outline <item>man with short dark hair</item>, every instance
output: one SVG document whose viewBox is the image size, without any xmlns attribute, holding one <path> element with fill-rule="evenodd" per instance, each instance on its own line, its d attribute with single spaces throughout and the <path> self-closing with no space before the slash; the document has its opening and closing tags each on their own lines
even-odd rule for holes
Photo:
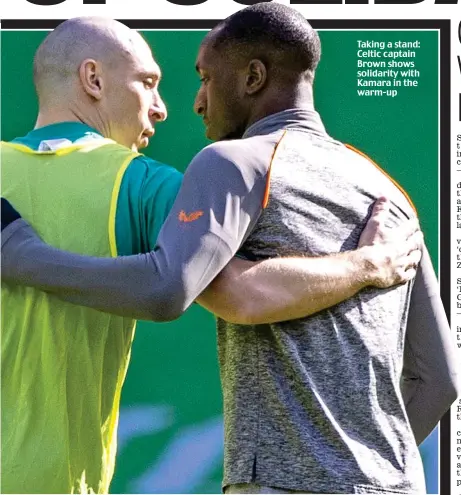
<svg viewBox="0 0 461 495">
<path fill-rule="evenodd" d="M 121 315 L 148 316 L 154 320 L 177 318 L 208 286 L 208 296 L 215 286 L 213 280 L 235 253 L 252 260 L 306 253 L 314 258 L 356 248 L 372 202 L 383 194 L 391 199 L 389 225 L 395 227 L 416 216 L 408 197 L 372 161 L 329 137 L 313 107 L 312 83 L 320 52 L 317 34 L 298 12 L 276 3 L 263 3 L 241 10 L 218 25 L 204 39 L 196 62 L 202 83 L 194 107 L 203 118 L 210 138 L 219 141 L 200 152 L 189 166 L 173 208 L 160 233 L 156 249 L 147 255 L 110 259 L 90 258 L 66 253 L 44 245 L 20 219 L 12 223 L 3 249 L 5 278 L 48 290 L 71 302 Z M 429 256 L 425 250 L 416 280 L 384 291 L 368 287 L 343 302 L 305 318 L 284 322 L 275 309 L 267 325 L 240 325 L 218 319 L 218 345 L 224 401 L 225 437 L 224 490 L 230 493 L 269 493 L 298 491 L 316 493 L 424 493 L 424 476 L 417 446 L 428 434 L 456 397 L 455 366 L 448 327 Z"/>
</svg>

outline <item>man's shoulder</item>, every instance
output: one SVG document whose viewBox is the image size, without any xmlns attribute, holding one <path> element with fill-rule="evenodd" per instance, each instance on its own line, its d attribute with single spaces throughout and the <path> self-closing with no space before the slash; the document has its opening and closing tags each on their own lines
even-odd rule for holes
<svg viewBox="0 0 461 495">
<path fill-rule="evenodd" d="M 172 166 L 168 165 L 142 154 L 137 154 L 129 164 L 124 174 L 122 182 L 122 191 L 125 191 L 135 202 L 141 200 L 141 202 L 160 198 L 168 202 L 175 198 L 181 186 L 183 177 L 182 173 Z"/>
<path fill-rule="evenodd" d="M 139 154 L 134 157 L 127 169 L 135 172 L 144 174 L 148 176 L 155 175 L 159 178 L 173 178 L 178 180 L 182 180 L 182 174 L 173 166 L 163 163 L 143 154 Z"/>
<path fill-rule="evenodd" d="M 271 147 L 278 143 L 284 132 L 280 132 L 263 135 L 259 135 L 237 139 L 232 139 L 215 142 L 205 147 L 201 152 L 210 151 L 226 157 L 231 157 L 237 154 L 241 154 L 242 151 L 249 151 L 251 150 L 257 153 L 260 147 L 270 146 Z"/>
<path fill-rule="evenodd" d="M 239 170 L 243 172 L 247 172 L 253 170 L 261 173 L 265 173 L 270 165 L 279 137 L 272 135 L 267 135 L 239 139 L 220 141 L 209 145 L 196 155 L 193 162 L 197 161 L 205 167 L 210 166 L 225 167 Z"/>
</svg>

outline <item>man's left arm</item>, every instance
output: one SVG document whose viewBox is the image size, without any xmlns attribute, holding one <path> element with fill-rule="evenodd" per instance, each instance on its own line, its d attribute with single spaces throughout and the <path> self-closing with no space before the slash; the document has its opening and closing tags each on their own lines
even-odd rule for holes
<svg viewBox="0 0 461 495">
<path fill-rule="evenodd" d="M 424 248 L 420 266 L 417 273 L 413 290 L 411 296 L 404 353 L 404 361 L 401 386 L 404 401 L 411 426 L 418 445 L 428 436 L 451 405 L 458 396 L 460 389 L 458 366 L 455 354 L 454 343 L 439 293 L 439 288 L 437 280 L 427 249 Z"/>
</svg>

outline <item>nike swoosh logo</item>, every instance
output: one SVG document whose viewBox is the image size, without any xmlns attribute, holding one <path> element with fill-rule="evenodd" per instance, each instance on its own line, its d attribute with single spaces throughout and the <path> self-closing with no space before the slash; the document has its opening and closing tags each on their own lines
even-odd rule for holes
<svg viewBox="0 0 461 495">
<path fill-rule="evenodd" d="M 204 213 L 203 211 L 199 210 L 188 214 L 183 210 L 181 210 L 178 216 L 178 219 L 183 222 L 192 222 L 200 218 Z"/>
</svg>

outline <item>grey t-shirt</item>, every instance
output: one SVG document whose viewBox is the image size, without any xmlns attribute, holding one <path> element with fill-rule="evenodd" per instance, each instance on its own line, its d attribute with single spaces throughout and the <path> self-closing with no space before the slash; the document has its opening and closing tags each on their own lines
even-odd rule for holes
<svg viewBox="0 0 461 495">
<path fill-rule="evenodd" d="M 224 401 L 225 436 L 225 462 L 224 485 L 249 482 L 290 489 L 329 493 L 424 493 L 424 475 L 413 431 L 420 441 L 430 432 L 444 411 L 434 399 L 434 377 L 447 377 L 453 371 L 448 329 L 429 258 L 426 252 L 411 297 L 411 284 L 382 291 L 369 288 L 348 301 L 304 319 L 272 325 L 244 326 L 218 321 L 218 343 Z M 179 316 L 197 297 L 236 253 L 251 259 L 300 254 L 313 256 L 355 248 L 373 200 L 384 194 L 392 199 L 395 224 L 415 214 L 399 189 L 369 161 L 327 136 L 317 113 L 309 109 L 280 112 L 252 125 L 242 140 L 215 143 L 198 154 L 188 168 L 179 195 L 160 234 L 157 249 L 149 254 L 111 259 L 85 257 L 62 252 L 40 242 L 31 229 L 19 219 L 6 229 L 2 238 L 2 279 L 48 290 L 69 301 L 121 315 L 161 321 Z M 427 309 L 424 321 L 417 316 L 422 307 Z M 404 334 L 410 306 L 409 328 Z M 411 345 L 404 345 L 405 337 L 411 338 Z M 401 387 L 402 368 L 405 379 Z"/>
<path fill-rule="evenodd" d="M 386 290 L 368 288 L 347 301 L 303 319 L 275 324 L 249 327 L 218 321 L 218 341 L 225 414 L 225 485 L 244 481 L 318 493 L 397 492 L 423 493 L 425 488 L 422 463 L 407 416 L 400 386 L 400 378 L 403 365 L 405 334 L 412 283 Z M 367 217 L 371 201 L 382 195 L 389 197 L 393 204 L 391 221 L 398 224 L 415 214 L 407 199 L 383 173 L 368 160 L 327 135 L 318 117 L 313 113 L 298 122 L 288 126 L 281 115 L 262 120 L 248 130 L 244 136 L 256 149 L 262 141 L 277 142 L 277 148 L 271 166 L 269 202 L 239 252 L 253 260 L 296 255 L 318 256 L 355 248 Z"/>
</svg>

